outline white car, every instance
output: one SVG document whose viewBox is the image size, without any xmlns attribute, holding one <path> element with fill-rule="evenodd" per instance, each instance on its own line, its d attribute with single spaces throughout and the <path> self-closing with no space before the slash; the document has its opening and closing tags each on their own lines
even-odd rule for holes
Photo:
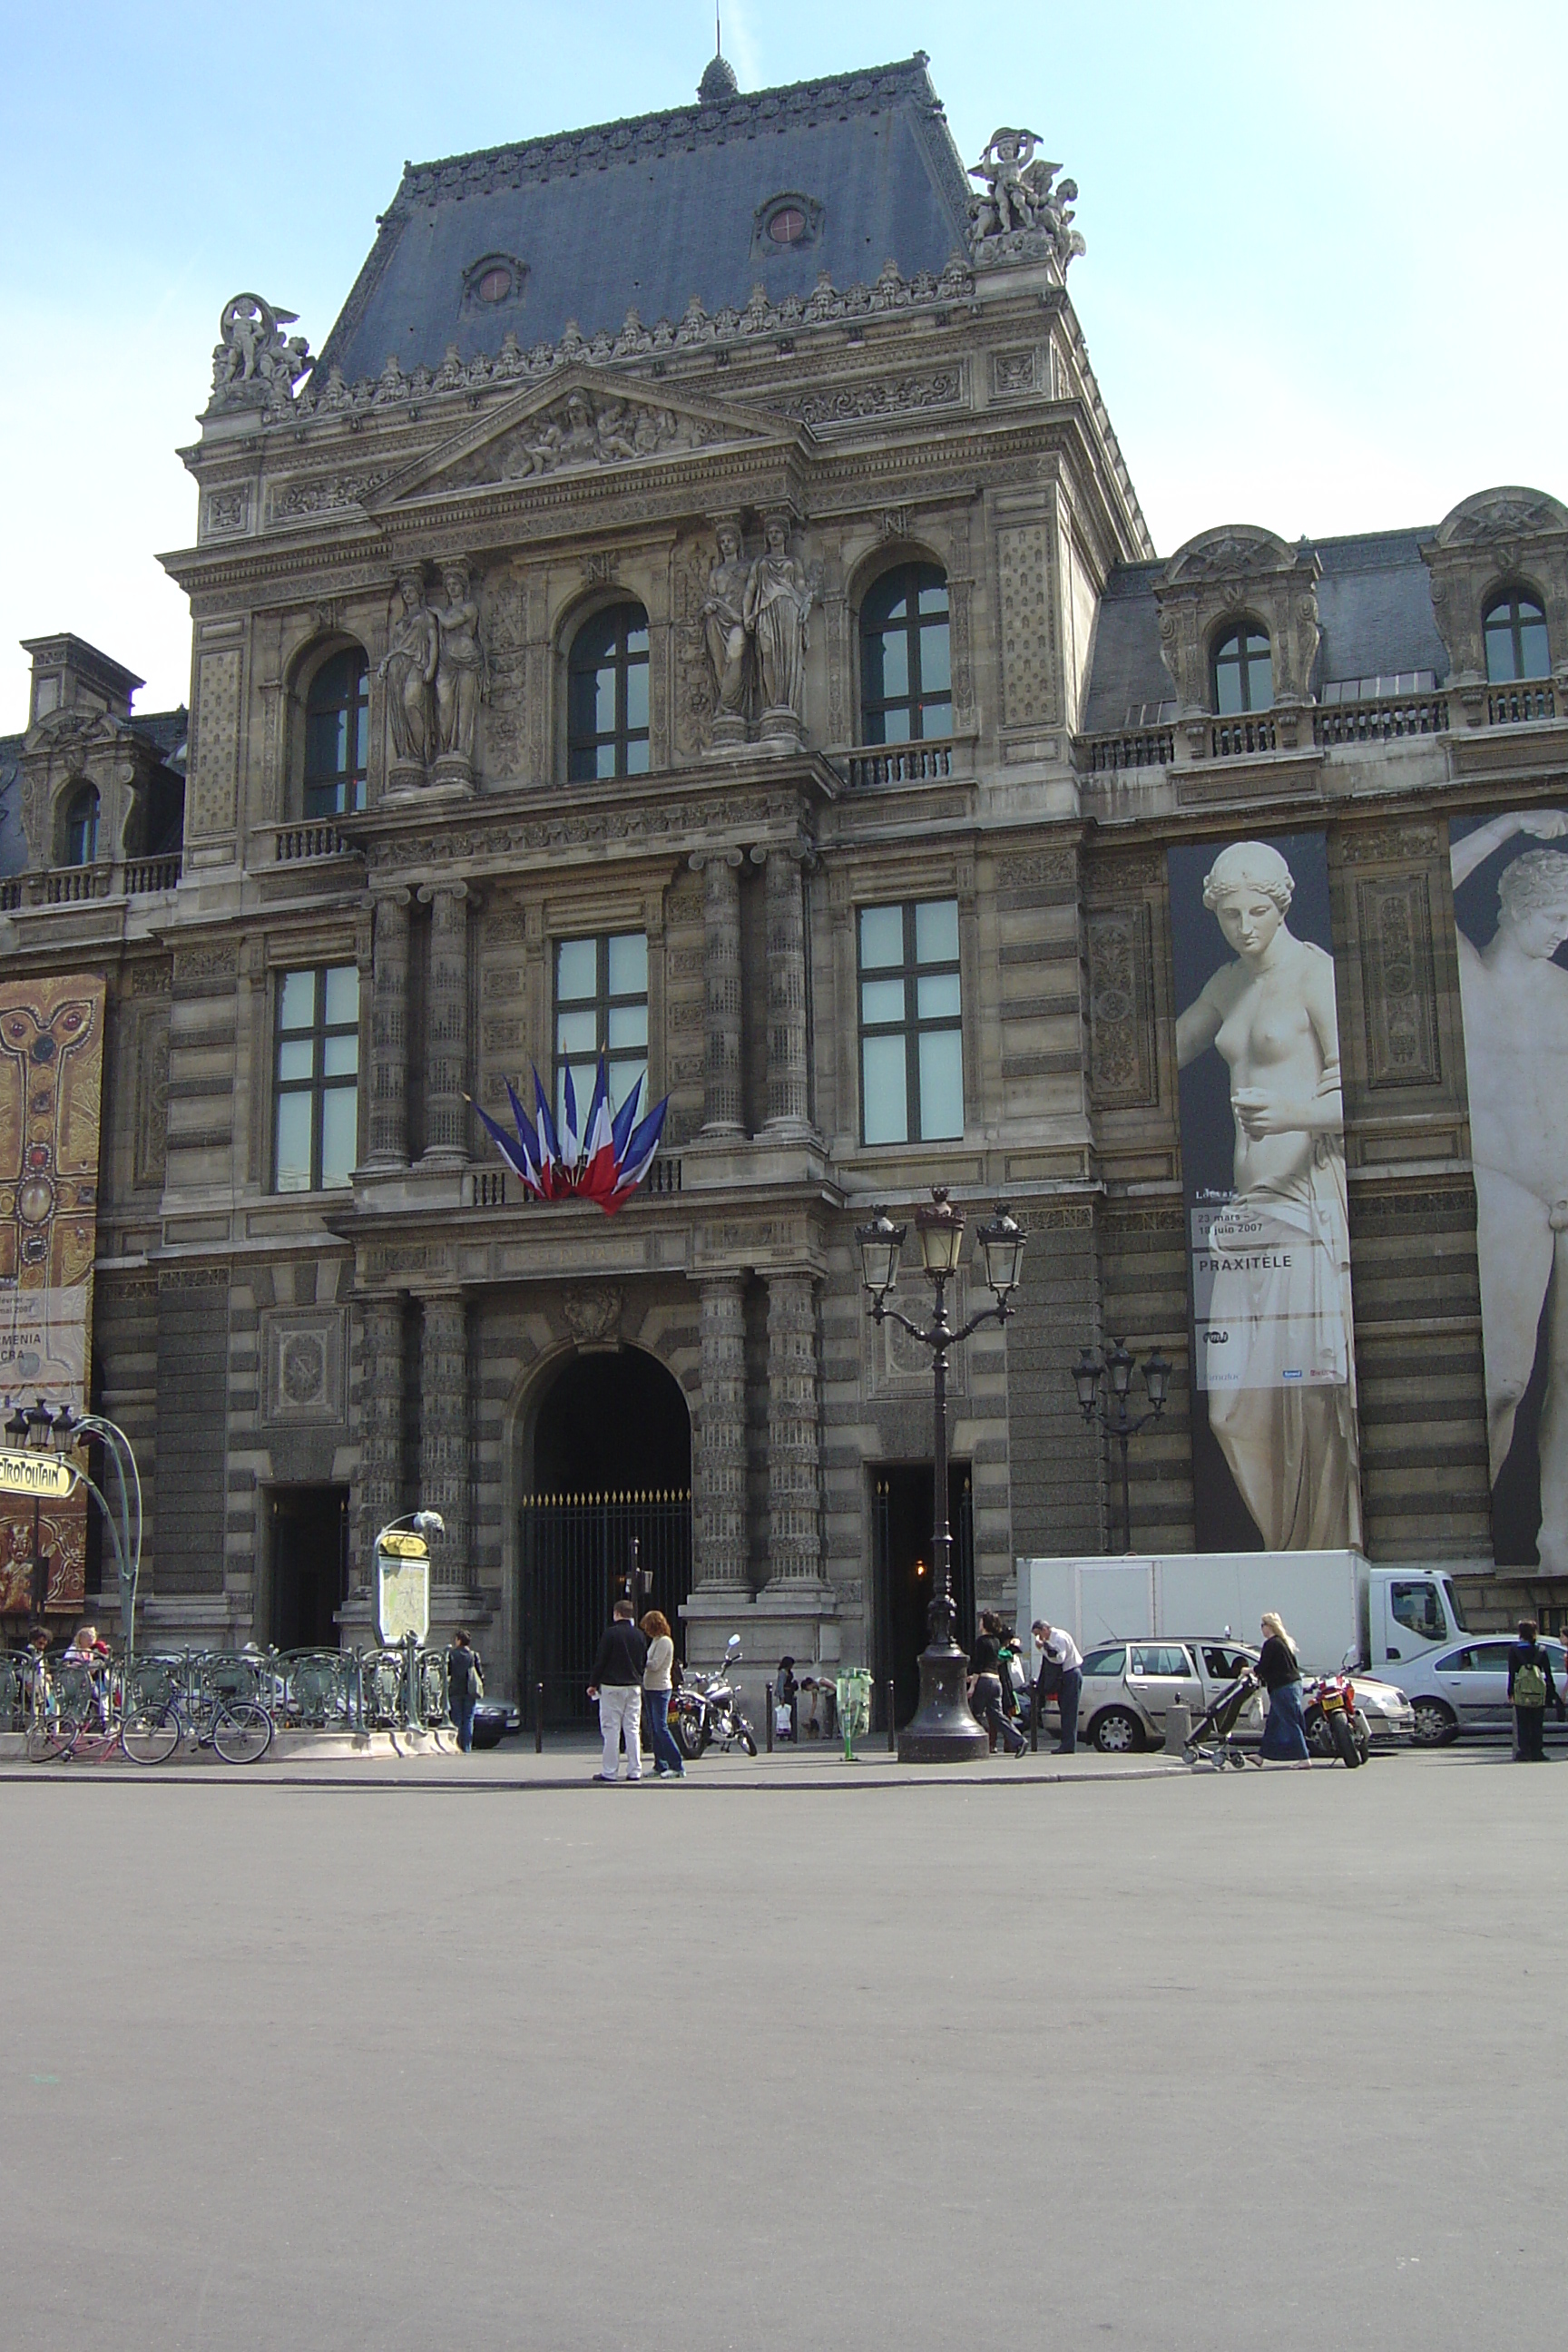
<svg viewBox="0 0 1568 2352">
<path fill-rule="evenodd" d="M 1078 1736 L 1106 1753 L 1125 1753 L 1163 1739 L 1165 1712 L 1173 1704 L 1188 1706 L 1194 1724 L 1246 1666 L 1257 1664 L 1258 1647 L 1222 1636 L 1121 1642 L 1098 1646 L 1085 1655 Z M 1415 1732 L 1415 1714 L 1404 1692 L 1378 1678 L 1352 1675 L 1357 1707 L 1365 1717 L 1373 1747 L 1390 1747 L 1409 1741 Z M 1248 1701 L 1234 1734 L 1242 1743 L 1261 1738 L 1263 1709 L 1261 1693 Z"/>
<path fill-rule="evenodd" d="M 1400 1683 L 1415 1712 L 1415 1739 L 1421 1746 L 1448 1745 L 1463 1730 L 1512 1728 L 1512 1717 L 1508 1695 L 1508 1658 L 1515 1644 L 1513 1636 L 1473 1637 L 1462 1645 L 1436 1651 L 1399 1665 Z M 1542 1643 L 1559 1696 L 1568 1697 L 1568 1661 L 1562 1640 L 1548 1638 Z M 1547 1723 L 1553 1724 L 1552 1711 L 1548 1709 Z"/>
</svg>

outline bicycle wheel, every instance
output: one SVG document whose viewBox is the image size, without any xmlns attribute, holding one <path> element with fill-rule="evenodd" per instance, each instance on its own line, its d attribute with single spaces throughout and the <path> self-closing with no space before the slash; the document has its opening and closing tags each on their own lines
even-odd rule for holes
<svg viewBox="0 0 1568 2352">
<path fill-rule="evenodd" d="M 271 1745 L 274 1727 L 269 1713 L 257 1702 L 237 1701 L 220 1706 L 215 1715 L 212 1736 L 216 1751 L 224 1760 L 233 1763 L 252 1763 L 261 1760 Z"/>
<path fill-rule="evenodd" d="M 26 1751 L 29 1761 L 65 1760 L 70 1757 L 81 1734 L 82 1725 L 79 1718 L 65 1713 L 36 1719 L 27 1727 Z"/>
<path fill-rule="evenodd" d="M 121 1746 L 127 1758 L 139 1764 L 151 1765 L 166 1761 L 179 1745 L 182 1728 L 180 1717 L 171 1702 L 136 1708 L 123 1721 L 120 1734 Z"/>
</svg>

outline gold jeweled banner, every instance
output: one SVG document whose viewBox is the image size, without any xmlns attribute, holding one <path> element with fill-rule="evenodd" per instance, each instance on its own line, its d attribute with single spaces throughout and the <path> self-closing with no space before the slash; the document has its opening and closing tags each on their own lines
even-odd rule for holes
<svg viewBox="0 0 1568 2352">
<path fill-rule="evenodd" d="M 96 1250 L 105 983 L 97 974 L 0 982 L 0 1397 L 86 1409 L 90 1362 L 92 1271 Z M 88 1496 L 80 1486 L 68 1500 L 0 1495 L 0 1613 L 79 1612 L 84 1604 Z M 35 1550 L 46 1565 L 35 1580 Z"/>
</svg>

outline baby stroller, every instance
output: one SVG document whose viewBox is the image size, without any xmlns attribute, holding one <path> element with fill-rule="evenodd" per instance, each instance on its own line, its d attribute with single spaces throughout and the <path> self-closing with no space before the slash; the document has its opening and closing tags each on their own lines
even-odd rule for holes
<svg viewBox="0 0 1568 2352">
<path fill-rule="evenodd" d="M 1221 1691 L 1198 1722 L 1194 1725 L 1184 1750 L 1184 1761 L 1195 1768 L 1220 1770 L 1229 1768 L 1244 1770 L 1249 1759 L 1235 1743 L 1235 1730 L 1259 1685 L 1254 1668 L 1247 1666 Z"/>
</svg>

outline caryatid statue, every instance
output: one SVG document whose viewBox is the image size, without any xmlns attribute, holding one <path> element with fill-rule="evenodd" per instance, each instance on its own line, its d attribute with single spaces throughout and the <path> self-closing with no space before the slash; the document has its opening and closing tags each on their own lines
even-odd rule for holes
<svg viewBox="0 0 1568 2352">
<path fill-rule="evenodd" d="M 479 706 L 487 688 L 485 654 L 479 630 L 479 611 L 468 565 L 460 560 L 444 565 L 441 575 L 444 603 L 432 609 L 439 635 L 435 679 L 437 748 L 438 761 L 471 772 L 474 760 Z"/>
<path fill-rule="evenodd" d="M 750 567 L 743 608 L 744 622 L 754 641 L 766 731 L 770 719 L 793 719 L 797 728 L 804 720 L 805 657 L 809 611 L 814 599 L 804 568 L 788 553 L 787 525 L 782 515 L 766 520 L 764 551 Z"/>
<path fill-rule="evenodd" d="M 413 570 L 400 577 L 398 587 L 402 608 L 391 624 L 387 653 L 378 666 L 378 675 L 387 682 L 389 712 L 397 764 L 426 768 L 434 751 L 434 690 L 437 672 L 439 633 L 437 619 L 427 606 L 423 578 Z"/>
<path fill-rule="evenodd" d="M 714 688 L 715 720 L 738 721 L 743 730 L 747 691 L 748 627 L 746 614 L 748 573 L 739 527 L 727 521 L 717 526 L 718 556 L 709 573 L 707 593 L 700 612 Z M 735 732 L 733 725 L 722 731 Z"/>
</svg>

